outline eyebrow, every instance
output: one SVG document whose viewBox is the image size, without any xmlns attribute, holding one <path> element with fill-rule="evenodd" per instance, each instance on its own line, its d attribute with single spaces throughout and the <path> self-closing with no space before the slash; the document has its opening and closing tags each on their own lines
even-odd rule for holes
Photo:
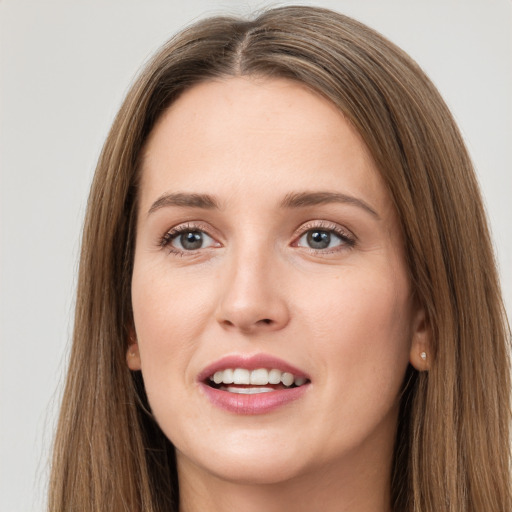
<svg viewBox="0 0 512 512">
<path fill-rule="evenodd" d="M 342 203 L 356 206 L 366 211 L 379 220 L 380 218 L 379 214 L 371 206 L 361 199 L 345 194 L 333 192 L 305 192 L 291 193 L 287 194 L 281 204 L 281 207 L 288 208 L 299 208 L 334 203 Z"/>
<path fill-rule="evenodd" d="M 340 193 L 318 191 L 320 192 L 299 192 L 287 194 L 280 205 L 283 208 L 302 208 L 319 205 L 334 203 L 339 203 L 353 205 L 361 208 L 379 220 L 380 218 L 379 214 L 369 205 L 361 199 L 348 195 Z M 172 206 L 197 208 L 206 209 L 220 209 L 217 200 L 212 196 L 207 194 L 187 193 L 172 193 L 162 195 L 153 203 L 148 211 L 148 215 L 162 208 Z"/>
<path fill-rule="evenodd" d="M 218 209 L 219 207 L 217 201 L 211 196 L 207 194 L 174 193 L 162 195 L 153 203 L 148 211 L 148 215 L 162 208 L 170 206 L 189 207 L 207 209 Z"/>
</svg>

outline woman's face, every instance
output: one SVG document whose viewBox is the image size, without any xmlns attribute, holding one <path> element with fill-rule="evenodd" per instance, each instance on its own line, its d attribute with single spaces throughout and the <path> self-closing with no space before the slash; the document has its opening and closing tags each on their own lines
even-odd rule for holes
<svg viewBox="0 0 512 512">
<path fill-rule="evenodd" d="M 342 471 L 389 466 L 397 419 L 398 396 L 409 358 L 416 362 L 422 336 L 422 312 L 414 306 L 397 222 L 391 201 L 369 153 L 358 134 L 331 103 L 293 81 L 248 78 L 232 78 L 200 84 L 185 92 L 161 117 L 147 143 L 143 158 L 132 291 L 136 341 L 126 355 L 131 369 L 141 369 L 151 409 L 162 430 L 176 446 L 179 471 L 200 471 L 226 479 L 247 482 L 280 482 L 326 467 Z"/>
</svg>

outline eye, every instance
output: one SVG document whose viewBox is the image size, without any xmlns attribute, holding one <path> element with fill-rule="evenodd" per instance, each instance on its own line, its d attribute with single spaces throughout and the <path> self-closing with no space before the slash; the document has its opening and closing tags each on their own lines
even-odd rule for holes
<svg viewBox="0 0 512 512">
<path fill-rule="evenodd" d="M 324 251 L 330 249 L 334 249 L 346 247 L 353 247 L 355 243 L 355 239 L 354 238 L 337 227 L 327 228 L 322 226 L 308 229 L 299 237 L 295 245 L 298 247 L 303 247 L 318 251 Z"/>
<path fill-rule="evenodd" d="M 161 241 L 161 247 L 169 247 L 179 252 L 193 251 L 219 245 L 215 240 L 204 231 L 199 229 L 185 226 L 181 227 L 178 227 L 165 234 Z"/>
<path fill-rule="evenodd" d="M 305 234 L 301 236 L 298 242 L 298 246 L 308 247 L 316 250 L 320 250 L 330 248 L 334 246 L 340 245 L 341 241 L 340 237 L 329 231 L 314 229 L 316 230 L 308 230 Z"/>
<path fill-rule="evenodd" d="M 199 231 L 186 231 L 175 236 L 171 243 L 175 247 L 180 249 L 189 250 L 196 250 L 204 247 L 209 246 L 213 243 L 213 239 L 203 232 Z"/>
</svg>

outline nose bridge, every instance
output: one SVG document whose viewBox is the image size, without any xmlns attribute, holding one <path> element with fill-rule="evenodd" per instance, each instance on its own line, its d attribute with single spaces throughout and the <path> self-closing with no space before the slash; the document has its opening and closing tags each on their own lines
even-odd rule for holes
<svg viewBox="0 0 512 512">
<path fill-rule="evenodd" d="M 255 237 L 250 240 L 241 241 L 232 248 L 224 266 L 222 277 L 221 296 L 219 301 L 218 320 L 225 327 L 236 328 L 242 331 L 250 331 L 279 329 L 285 325 L 289 319 L 288 309 L 284 295 L 279 290 L 279 264 L 277 255 L 272 243 L 265 242 L 259 237 Z"/>
</svg>

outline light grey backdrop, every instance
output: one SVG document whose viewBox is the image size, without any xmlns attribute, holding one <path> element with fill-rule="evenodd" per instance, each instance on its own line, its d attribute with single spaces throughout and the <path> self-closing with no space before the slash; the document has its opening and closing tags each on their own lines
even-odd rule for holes
<svg viewBox="0 0 512 512">
<path fill-rule="evenodd" d="M 190 21 L 204 15 L 224 12 L 244 14 L 269 3 L 252 1 L 64 0 L 0 0 L 0 224 L 0 294 L 0 509 L 5 512 L 43 511 L 44 507 L 48 454 L 57 412 L 70 336 L 80 231 L 89 186 L 99 151 L 116 111 L 137 69 L 162 42 Z M 441 91 L 456 116 L 475 162 L 489 212 L 508 310 L 512 312 L 512 169 L 512 2 L 508 0 L 337 0 L 305 2 L 333 8 L 368 23 L 408 51 L 424 68 Z"/>
</svg>

